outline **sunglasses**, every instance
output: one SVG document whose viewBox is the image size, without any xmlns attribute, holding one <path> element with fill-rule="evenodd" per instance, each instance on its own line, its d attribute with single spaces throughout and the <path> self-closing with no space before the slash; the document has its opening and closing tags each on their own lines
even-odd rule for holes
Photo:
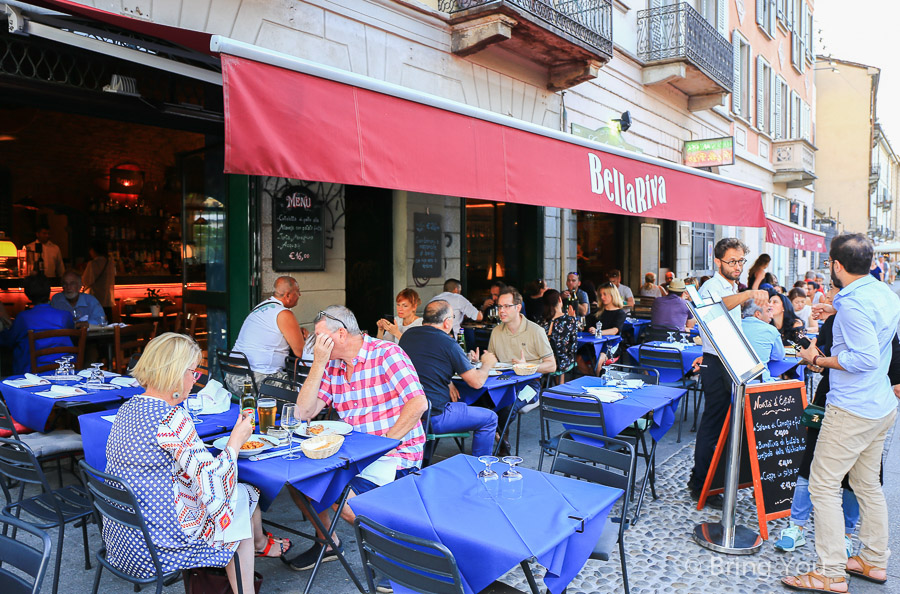
<svg viewBox="0 0 900 594">
<path fill-rule="evenodd" d="M 191 371 L 192 370 L 188 370 L 191 374 L 194 381 L 195 382 L 197 382 L 203 375 L 203 373 L 199 371 L 195 370 Z"/>
<path fill-rule="evenodd" d="M 319 311 L 317 316 L 320 320 L 323 316 L 324 317 L 334 321 L 338 323 L 346 330 L 348 329 L 346 325 L 343 321 L 332 315 L 324 311 Z"/>
</svg>

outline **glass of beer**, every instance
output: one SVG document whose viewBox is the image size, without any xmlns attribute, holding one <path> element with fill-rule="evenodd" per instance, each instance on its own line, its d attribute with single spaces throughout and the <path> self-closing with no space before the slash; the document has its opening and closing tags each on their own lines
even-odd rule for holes
<svg viewBox="0 0 900 594">
<path fill-rule="evenodd" d="M 269 428 L 275 427 L 276 405 L 276 400 L 273 398 L 260 398 L 257 404 L 258 408 L 259 428 L 259 433 L 265 435 Z"/>
</svg>

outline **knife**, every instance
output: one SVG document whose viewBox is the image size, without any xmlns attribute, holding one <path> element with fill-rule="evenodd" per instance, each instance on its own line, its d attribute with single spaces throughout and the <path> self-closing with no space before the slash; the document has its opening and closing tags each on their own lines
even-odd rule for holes
<svg viewBox="0 0 900 594">
<path fill-rule="evenodd" d="M 247 459 L 251 461 L 258 461 L 265 460 L 270 458 L 279 457 L 290 453 L 290 449 L 280 449 L 282 450 L 273 451 L 260 454 L 256 455 L 249 456 Z"/>
</svg>

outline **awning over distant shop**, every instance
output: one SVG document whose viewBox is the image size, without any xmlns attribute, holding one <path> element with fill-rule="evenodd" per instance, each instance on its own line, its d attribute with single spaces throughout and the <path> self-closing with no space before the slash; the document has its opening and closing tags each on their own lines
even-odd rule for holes
<svg viewBox="0 0 900 594">
<path fill-rule="evenodd" d="M 657 159 L 623 151 L 509 117 L 214 35 L 210 49 L 221 54 L 224 84 L 226 131 L 226 172 L 303 179 L 544 206 L 760 228 L 766 223 L 759 188 Z"/>
<path fill-rule="evenodd" d="M 765 221 L 766 229 L 766 241 L 778 245 L 800 250 L 806 250 L 823 253 L 828 253 L 828 248 L 825 243 L 825 237 L 824 233 L 809 230 L 787 222 L 766 217 Z"/>
</svg>

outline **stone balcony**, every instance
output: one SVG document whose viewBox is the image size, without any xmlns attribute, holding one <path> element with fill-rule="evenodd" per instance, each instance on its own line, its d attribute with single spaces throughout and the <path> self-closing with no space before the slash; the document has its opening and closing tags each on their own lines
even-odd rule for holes
<svg viewBox="0 0 900 594">
<path fill-rule="evenodd" d="M 556 91 L 566 89 L 597 77 L 602 66 L 612 58 L 612 0 L 439 0 L 439 8 L 450 15 L 449 22 L 452 28 L 451 49 L 454 54 L 462 56 L 470 55 L 495 45 L 548 68 L 548 89 Z"/>
<path fill-rule="evenodd" d="M 688 108 L 692 111 L 704 110 L 721 104 L 726 94 L 733 90 L 733 50 L 730 43 L 687 2 L 638 11 L 638 58 L 645 63 L 642 74 L 644 85 L 657 85 L 668 84 L 688 96 Z"/>
<path fill-rule="evenodd" d="M 815 174 L 815 155 L 816 147 L 804 139 L 792 139 L 788 140 L 777 140 L 773 142 L 773 164 L 776 170 L 774 178 L 774 183 L 785 183 L 788 188 L 797 188 L 809 185 L 817 178 Z"/>
</svg>

